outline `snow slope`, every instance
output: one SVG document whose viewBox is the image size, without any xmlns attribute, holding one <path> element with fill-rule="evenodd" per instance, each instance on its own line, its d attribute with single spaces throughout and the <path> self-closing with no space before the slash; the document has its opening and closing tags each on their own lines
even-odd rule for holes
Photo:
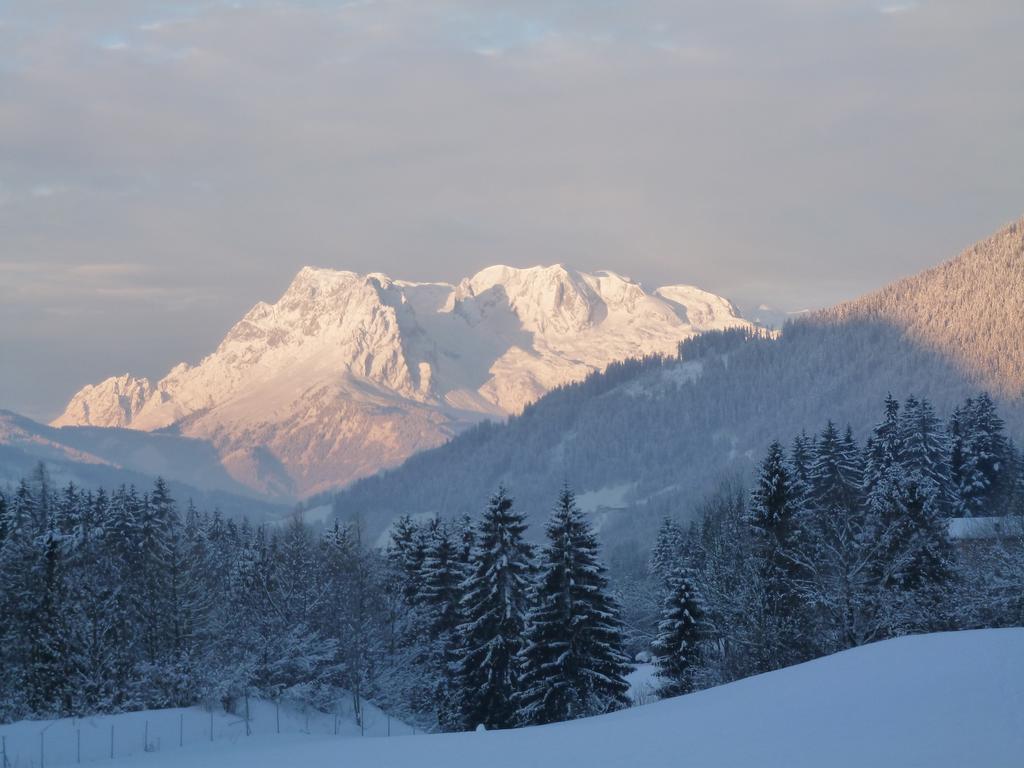
<svg viewBox="0 0 1024 768">
<path fill-rule="evenodd" d="M 527 768 L 582 766 L 589 768 L 720 766 L 763 768 L 823 768 L 944 767 L 1017 768 L 1024 757 L 1024 628 L 936 634 L 891 640 L 703 692 L 588 720 L 514 731 L 364 739 L 307 738 L 237 740 L 114 762 L 126 768 L 169 768 L 209 766 L 224 768 L 317 768 L 341 765 L 376 766 L 383 768 Z"/>
<path fill-rule="evenodd" d="M 490 267 L 456 284 L 399 282 L 386 276 L 304 267 L 276 304 L 259 303 L 233 327 L 215 351 L 196 365 L 179 364 L 157 383 L 125 374 L 85 388 L 75 395 L 53 426 L 123 427 L 147 431 L 170 428 L 186 436 L 211 441 L 231 477 L 251 488 L 280 497 L 304 496 L 392 466 L 418 450 L 437 445 L 467 425 L 483 418 L 513 414 L 554 387 L 583 378 L 617 360 L 649 354 L 673 354 L 679 341 L 705 330 L 749 325 L 725 299 L 687 285 L 670 286 L 648 293 L 636 282 L 611 272 L 583 273 L 556 265 L 530 268 Z"/>
</svg>

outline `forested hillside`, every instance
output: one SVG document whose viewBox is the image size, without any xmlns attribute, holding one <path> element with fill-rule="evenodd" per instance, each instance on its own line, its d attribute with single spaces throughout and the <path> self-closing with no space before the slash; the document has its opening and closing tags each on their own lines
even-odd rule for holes
<svg viewBox="0 0 1024 768">
<path fill-rule="evenodd" d="M 706 498 L 698 525 L 666 516 L 652 552 L 644 552 L 641 573 L 609 577 L 603 550 L 568 485 L 552 498 L 542 548 L 529 544 L 527 517 L 504 488 L 496 489 L 478 519 L 399 519 L 384 549 L 366 545 L 359 524 L 335 525 L 319 534 L 295 516 L 285 527 L 241 525 L 189 507 L 183 514 L 159 479 L 148 494 L 124 486 L 109 493 L 53 486 L 43 466 L 0 495 L 0 721 L 206 704 L 244 713 L 251 697 L 330 710 L 349 696 L 358 722 L 363 699 L 430 730 L 503 729 L 578 719 L 630 706 L 629 660 L 642 651 L 653 655 L 663 699 L 896 636 L 954 629 L 1021 626 L 1024 611 L 1024 463 L 1007 440 L 993 402 L 982 394 L 963 403 L 944 426 L 926 399 L 888 400 L 865 445 L 830 421 L 813 437 L 802 434 L 766 449 L 751 494 L 729 489 Z M 952 535 L 949 516 L 968 517 L 998 509 L 992 536 L 972 542 Z"/>
<path fill-rule="evenodd" d="M 899 401 L 913 393 L 928 400 L 945 419 L 965 397 L 990 389 L 1012 439 L 1024 436 L 1024 314 L 1021 310 L 1024 279 L 1024 221 L 1019 221 L 936 269 L 899 282 L 874 295 L 789 323 L 779 339 L 742 332 L 710 333 L 681 345 L 681 359 L 650 358 L 611 366 L 607 372 L 553 392 L 504 425 L 483 424 L 442 447 L 414 456 L 399 468 L 360 482 L 334 497 L 335 512 L 344 520 L 360 514 L 372 536 L 379 536 L 399 514 L 453 516 L 479 513 L 479 501 L 500 482 L 508 485 L 532 520 L 544 515 L 565 477 L 577 485 L 583 506 L 619 509 L 598 521 L 606 538 L 625 548 L 633 537 L 649 542 L 662 513 L 691 514 L 697 501 L 726 479 L 750 480 L 755 460 L 772 440 L 802 429 L 817 433 L 829 417 L 864 440 L 880 403 L 891 393 Z"/>
</svg>

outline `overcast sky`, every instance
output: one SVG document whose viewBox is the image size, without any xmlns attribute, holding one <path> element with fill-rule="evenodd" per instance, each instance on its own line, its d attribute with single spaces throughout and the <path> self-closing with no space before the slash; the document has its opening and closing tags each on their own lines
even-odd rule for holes
<svg viewBox="0 0 1024 768">
<path fill-rule="evenodd" d="M 1024 212 L 1024 3 L 1019 0 L 706 0 L 255 0 L 198 2 L 143 0 L 0 0 L 0 405 L 40 419 L 53 417 L 80 386 L 125 371 L 159 378 L 178 360 L 197 361 L 256 300 L 276 298 L 303 264 L 382 272 L 401 278 L 454 280 L 498 261 L 521 266 L 559 261 L 583 269 L 611 268 L 652 286 L 694 282 L 749 307 L 763 303 L 790 310 L 827 305 L 938 262 Z"/>
</svg>

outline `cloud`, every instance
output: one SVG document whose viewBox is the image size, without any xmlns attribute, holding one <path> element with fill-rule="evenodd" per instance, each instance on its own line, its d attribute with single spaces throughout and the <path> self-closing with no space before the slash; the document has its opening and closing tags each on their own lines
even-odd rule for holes
<svg viewBox="0 0 1024 768">
<path fill-rule="evenodd" d="M 921 5 L 917 2 L 902 2 L 883 5 L 879 7 L 879 12 L 884 15 L 894 15 L 907 13 L 919 9 Z"/>
<path fill-rule="evenodd" d="M 611 268 L 652 284 L 695 283 L 748 303 L 801 309 L 846 298 L 934 262 L 1021 213 L 1024 176 L 1006 171 L 1024 165 L 1021 29 L 1024 7 L 1018 0 L 977 3 L 930 2 L 895 25 L 881 21 L 909 3 L 856 0 L 630 0 L 390 0 L 383 2 L 249 0 L 233 8 L 220 0 L 108 0 L 58 4 L 9 0 L 0 27 L 0 255 L 23 266 L 0 272 L 1 305 L 34 342 L 17 362 L 28 393 L 35 356 L 74 357 L 77 338 L 122 340 L 94 351 L 98 361 L 158 375 L 176 361 L 202 356 L 257 299 L 274 299 L 303 264 L 314 263 L 415 279 L 456 279 L 489 263 L 567 262 L 584 269 Z M 42 314 L 45 307 L 82 310 L 74 334 Z M 125 334 L 161 343 L 138 343 L 128 360 Z M 67 386 L 88 383 L 73 371 Z"/>
<path fill-rule="evenodd" d="M 108 51 L 118 51 L 128 49 L 129 43 L 127 39 L 121 35 L 117 34 L 106 34 L 101 36 L 96 40 L 96 44 L 102 49 Z"/>
<path fill-rule="evenodd" d="M 30 191 L 31 198 L 46 198 L 58 194 L 66 189 L 63 185 L 57 184 L 37 184 L 32 187 Z"/>
<path fill-rule="evenodd" d="M 109 300 L 130 301 L 157 301 L 177 304 L 184 300 L 211 298 L 208 293 L 191 285 L 177 285 L 165 271 L 146 264 L 122 262 L 74 263 L 34 261 L 0 261 L 0 276 L 3 280 L 0 293 L 12 305 L 20 306 L 23 312 L 26 305 L 48 312 L 59 310 L 65 314 L 93 311 L 92 301 L 105 302 Z"/>
</svg>

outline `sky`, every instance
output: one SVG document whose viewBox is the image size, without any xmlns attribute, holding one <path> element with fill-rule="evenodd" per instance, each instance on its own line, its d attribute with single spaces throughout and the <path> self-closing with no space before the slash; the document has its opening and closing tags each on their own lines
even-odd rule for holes
<svg viewBox="0 0 1024 768">
<path fill-rule="evenodd" d="M 583 270 L 612 269 L 653 287 L 685 281 L 722 294 L 749 310 L 763 303 L 787 311 L 830 305 L 937 263 L 1024 213 L 1024 4 L 1018 0 L 622 0 L 0 0 L 0 406 L 40 419 L 53 418 L 79 387 L 126 371 L 159 379 L 175 362 L 200 360 L 253 303 L 277 298 L 303 264 L 387 273 L 396 278 L 455 281 L 490 264 L 566 264 Z"/>
</svg>

